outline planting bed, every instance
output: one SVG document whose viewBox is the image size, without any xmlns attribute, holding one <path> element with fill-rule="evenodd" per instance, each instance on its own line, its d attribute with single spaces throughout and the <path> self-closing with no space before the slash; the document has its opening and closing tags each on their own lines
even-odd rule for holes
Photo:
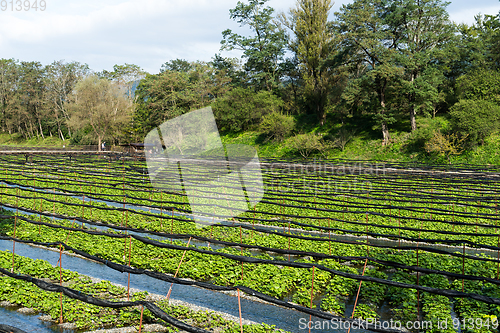
<svg viewBox="0 0 500 333">
<path fill-rule="evenodd" d="M 209 314 L 169 306 L 168 299 L 160 302 L 148 300 L 145 292 L 127 296 L 127 291 L 105 282 L 95 284 L 74 272 L 55 267 L 46 262 L 13 255 L 16 243 L 28 243 L 70 252 L 136 278 L 147 276 L 161 284 L 189 285 L 208 290 L 238 294 L 302 313 L 304 320 L 311 316 L 314 331 L 320 332 L 319 322 L 378 320 L 379 325 L 368 326 L 371 331 L 390 332 L 405 331 L 405 323 L 425 322 L 427 326 L 419 331 L 434 332 L 497 332 L 500 313 L 500 240 L 498 206 L 500 194 L 499 170 L 493 167 L 465 166 L 454 168 L 334 161 L 299 164 L 270 161 L 262 165 L 264 196 L 257 205 L 235 217 L 217 215 L 204 218 L 215 224 L 198 229 L 191 215 L 192 211 L 185 191 L 161 191 L 151 186 L 145 161 L 138 157 L 113 158 L 101 156 L 35 156 L 28 160 L 22 155 L 0 156 L 1 238 L 12 243 L 12 251 L 0 253 L 0 299 L 48 314 L 56 321 L 72 322 L 80 329 L 137 325 L 156 322 L 173 331 L 180 329 L 191 332 L 222 331 L 268 332 L 282 327 L 289 331 L 309 331 L 296 316 L 284 325 L 244 325 Z M 207 199 L 199 205 L 216 205 L 224 211 L 231 210 L 235 201 L 246 199 L 218 193 L 208 186 L 199 194 Z M 392 320 L 402 323 L 403 327 L 381 325 Z M 242 318 L 249 308 L 241 305 Z"/>
</svg>

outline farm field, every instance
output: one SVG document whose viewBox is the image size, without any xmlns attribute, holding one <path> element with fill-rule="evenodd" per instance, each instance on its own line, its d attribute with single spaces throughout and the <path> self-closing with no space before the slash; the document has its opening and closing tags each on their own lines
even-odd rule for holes
<svg viewBox="0 0 500 333">
<path fill-rule="evenodd" d="M 407 323 L 425 323 L 425 327 L 408 329 L 413 332 L 497 332 L 500 313 L 500 240 L 498 203 L 500 196 L 500 168 L 468 165 L 450 167 L 336 160 L 303 162 L 267 161 L 261 165 L 265 196 L 255 206 L 233 218 L 214 213 L 210 226 L 198 228 L 191 216 L 192 207 L 184 191 L 160 191 L 151 185 L 145 160 L 141 156 L 109 155 L 96 156 L 36 155 L 26 159 L 24 155 L 0 155 L 0 243 L 9 249 L 0 252 L 0 300 L 48 314 L 55 323 L 72 323 L 76 333 L 97 329 L 158 324 L 170 331 L 207 332 L 271 332 L 278 329 L 294 332 L 309 332 L 306 322 L 311 318 L 312 332 L 344 332 L 348 329 L 333 329 L 333 323 L 352 324 L 368 323 L 364 331 L 391 332 L 408 331 Z M 126 282 L 149 279 L 148 285 L 161 285 L 168 296 L 158 300 L 146 291 L 133 292 L 110 282 L 111 278 L 92 279 L 92 268 L 85 274 L 72 269 L 63 254 L 77 254 L 82 261 L 97 264 L 126 278 Z M 170 288 L 173 300 L 182 289 L 186 293 L 209 292 L 215 295 L 224 293 L 235 301 L 226 304 L 236 315 L 234 320 L 169 302 Z M 199 195 L 209 197 L 203 205 L 219 205 L 226 212 L 238 198 L 208 187 Z M 270 323 L 255 314 L 259 307 L 276 308 L 278 313 Z M 42 259 L 50 253 L 60 258 L 58 267 Z M 18 251 L 37 252 L 40 259 L 27 258 Z M 244 318 L 256 323 L 239 323 L 239 312 Z"/>
</svg>

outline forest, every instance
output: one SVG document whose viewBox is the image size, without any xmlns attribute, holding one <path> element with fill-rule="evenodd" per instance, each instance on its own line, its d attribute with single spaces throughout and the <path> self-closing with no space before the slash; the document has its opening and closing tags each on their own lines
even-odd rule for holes
<svg viewBox="0 0 500 333">
<path fill-rule="evenodd" d="M 332 151 L 342 151 L 356 138 L 373 138 L 381 148 L 395 146 L 407 152 L 439 157 L 450 162 L 452 157 L 481 147 L 493 136 L 498 136 L 500 121 L 500 18 L 498 13 L 476 14 L 474 25 L 458 24 L 450 20 L 447 10 L 448 2 L 437 0 L 356 0 L 333 13 L 331 0 L 300 0 L 286 13 L 278 13 L 266 4 L 267 0 L 249 0 L 229 9 L 229 17 L 252 33 L 246 35 L 228 29 L 222 32 L 220 52 L 207 61 L 167 60 L 156 74 L 146 73 L 140 66 L 132 64 L 115 65 L 112 71 L 94 71 L 86 64 L 61 60 L 45 65 L 37 61 L 21 61 L 14 59 L 0 59 L 0 127 L 3 134 L 24 139 L 55 137 L 67 144 L 88 144 L 140 142 L 151 129 L 169 119 L 211 104 L 220 132 L 231 137 L 248 132 L 256 133 L 256 142 L 286 145 L 288 153 L 303 157 L 326 156 Z M 241 50 L 241 58 L 224 57 L 224 51 Z"/>
</svg>

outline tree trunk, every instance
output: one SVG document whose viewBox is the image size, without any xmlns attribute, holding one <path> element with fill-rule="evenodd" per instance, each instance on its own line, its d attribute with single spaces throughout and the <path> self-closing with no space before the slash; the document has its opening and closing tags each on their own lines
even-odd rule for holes
<svg viewBox="0 0 500 333">
<path fill-rule="evenodd" d="M 98 151 L 101 152 L 101 147 L 102 141 L 101 136 L 98 136 Z"/>
<path fill-rule="evenodd" d="M 379 114 L 385 114 L 386 110 L 385 96 L 386 80 L 382 79 L 379 79 L 377 83 L 378 87 L 378 94 L 380 105 L 382 109 Z M 384 146 L 389 144 L 391 139 L 390 136 L 387 123 L 384 119 L 381 123 L 382 129 L 383 138 L 382 145 Z"/>
<path fill-rule="evenodd" d="M 417 129 L 416 122 L 415 110 L 414 105 L 410 105 L 410 116 L 411 130 L 412 132 L 416 130 Z"/>
<path fill-rule="evenodd" d="M 411 93 L 410 93 L 408 97 L 410 110 L 409 111 L 410 118 L 411 130 L 412 132 L 416 130 L 417 128 L 416 124 L 415 105 L 414 106 L 415 98 L 415 93 L 413 92 Z M 410 81 L 413 86 L 414 79 L 416 78 L 416 74 L 412 73 Z"/>
<path fill-rule="evenodd" d="M 387 123 L 384 120 L 382 123 L 382 128 L 383 140 L 382 145 L 384 146 L 388 144 L 389 144 L 391 138 L 389 132 Z"/>
<path fill-rule="evenodd" d="M 38 120 L 40 131 L 40 132 L 42 139 L 45 139 L 43 132 L 41 122 L 39 118 Z"/>
<path fill-rule="evenodd" d="M 61 130 L 60 125 L 59 123 L 58 126 L 58 131 L 60 136 L 63 141 L 65 141 L 65 139 Z"/>
</svg>

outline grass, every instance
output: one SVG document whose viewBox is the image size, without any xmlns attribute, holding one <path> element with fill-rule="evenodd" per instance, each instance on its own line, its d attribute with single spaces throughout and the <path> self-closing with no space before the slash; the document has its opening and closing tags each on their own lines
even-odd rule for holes
<svg viewBox="0 0 500 333">
<path fill-rule="evenodd" d="M 295 134 L 310 132 L 322 135 L 324 141 L 328 142 L 334 138 L 342 127 L 349 130 L 356 129 L 344 150 L 337 148 L 329 148 L 322 152 L 318 152 L 310 157 L 323 158 L 339 158 L 355 160 L 373 160 L 398 161 L 448 164 L 447 159 L 443 156 L 433 155 L 426 152 L 424 148 L 425 142 L 430 139 L 433 133 L 438 130 L 448 131 L 450 126 L 447 117 L 437 116 L 436 118 L 422 117 L 417 118 L 417 130 L 411 134 L 400 127 L 390 127 L 391 144 L 383 147 L 380 129 L 369 119 L 349 119 L 342 124 L 336 123 L 335 119 L 329 118 L 323 126 L 313 126 L 309 119 L 297 119 L 297 123 L 302 124 L 296 128 Z M 257 130 L 233 134 L 226 134 L 221 137 L 224 144 L 247 144 L 255 147 L 260 158 L 301 158 L 289 147 L 290 137 L 281 142 L 265 141 Z M 464 151 L 461 155 L 452 156 L 451 163 L 456 164 L 464 163 L 475 164 L 500 164 L 500 133 L 497 132 L 489 137 L 482 146 Z M 354 127 L 354 123 L 363 125 Z"/>
<path fill-rule="evenodd" d="M 432 155 L 427 153 L 424 148 L 424 144 L 436 130 L 448 131 L 450 126 L 448 119 L 443 116 L 417 118 L 417 130 L 412 133 L 408 132 L 409 124 L 405 124 L 403 120 L 398 121 L 398 125 L 390 125 L 391 145 L 382 146 L 381 130 L 370 117 L 363 116 L 339 118 L 329 114 L 323 126 L 319 125 L 314 117 L 308 116 L 299 116 L 296 120 L 297 125 L 294 134 L 307 133 L 315 133 L 321 135 L 326 143 L 331 142 L 336 137 L 341 129 L 354 132 L 344 150 L 331 147 L 310 156 L 310 158 L 339 158 L 355 160 L 373 160 L 398 161 L 447 164 L 448 160 L 444 156 Z M 290 148 L 291 137 L 281 142 L 268 140 L 256 129 L 245 132 L 221 134 L 221 138 L 224 145 L 231 144 L 245 144 L 255 147 L 260 158 L 269 158 L 296 159 L 301 157 Z M 472 164 L 500 164 L 500 131 L 486 139 L 484 145 L 465 151 L 461 154 L 451 158 L 451 164 L 467 163 Z M 0 145 L 31 146 L 47 146 L 60 147 L 70 144 L 69 140 L 63 141 L 56 137 L 36 138 L 26 140 L 19 135 L 0 134 Z"/>
<path fill-rule="evenodd" d="M 0 145 L 23 146 L 50 146 L 55 147 L 53 146 L 61 147 L 65 145 L 70 145 L 69 140 L 63 141 L 57 137 L 51 137 L 49 136 L 44 139 L 40 138 L 34 138 L 27 140 L 22 136 L 18 134 L 11 135 L 5 133 L 0 135 Z"/>
</svg>

